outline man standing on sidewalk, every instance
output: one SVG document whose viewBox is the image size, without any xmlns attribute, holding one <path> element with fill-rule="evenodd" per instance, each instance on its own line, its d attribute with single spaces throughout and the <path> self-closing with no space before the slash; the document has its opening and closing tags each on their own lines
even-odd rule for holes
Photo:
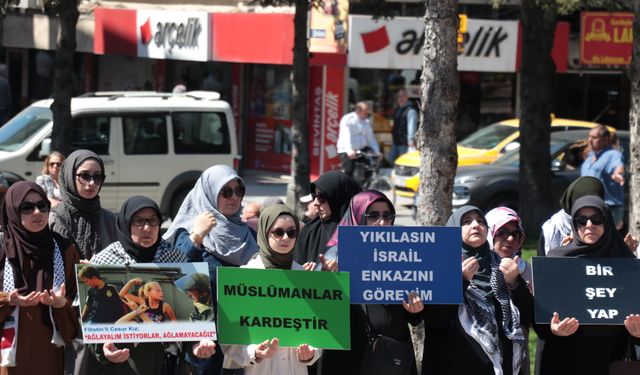
<svg viewBox="0 0 640 375">
<path fill-rule="evenodd" d="M 407 152 L 415 151 L 415 135 L 417 128 L 417 112 L 414 108 L 405 89 L 401 89 L 397 91 L 397 105 L 394 116 L 392 135 L 393 143 L 389 162 L 393 163 L 397 157 Z"/>
<path fill-rule="evenodd" d="M 364 102 L 357 102 L 355 111 L 347 114 L 340 120 L 339 133 L 337 144 L 337 150 L 342 164 L 342 168 L 345 174 L 352 177 L 355 165 L 355 160 L 358 158 L 357 151 L 366 151 L 367 148 L 379 155 L 380 153 L 379 147 L 373 132 L 369 118 L 369 110 L 368 105 Z"/>
</svg>

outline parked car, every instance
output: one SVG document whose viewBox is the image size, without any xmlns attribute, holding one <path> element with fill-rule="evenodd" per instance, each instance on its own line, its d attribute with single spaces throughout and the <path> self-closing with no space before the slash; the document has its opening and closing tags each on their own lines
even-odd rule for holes
<svg viewBox="0 0 640 375">
<path fill-rule="evenodd" d="M 515 149 L 506 153 L 491 165 L 462 166 L 458 168 L 454 182 L 453 207 L 457 208 L 464 205 L 474 205 L 486 211 L 498 206 L 506 206 L 517 209 L 519 194 L 519 150 Z M 559 200 L 568 185 L 580 175 L 580 169 L 583 159 L 583 153 L 588 144 L 586 140 L 588 135 L 587 130 L 552 133 L 551 138 L 551 162 L 553 201 L 555 205 L 559 210 Z M 629 162 L 629 131 L 617 131 L 616 134 L 619 140 L 619 146 L 624 156 L 625 164 Z M 628 183 L 624 186 L 628 190 Z"/>
<path fill-rule="evenodd" d="M 504 153 L 519 148 L 519 119 L 509 119 L 481 128 L 457 144 L 458 160 L 458 166 L 489 164 L 493 162 Z M 394 170 L 392 174 L 395 195 L 412 198 L 419 187 L 419 176 L 420 158 L 419 151 L 403 154 L 395 160 Z M 596 127 L 597 123 L 551 117 L 551 132 L 586 129 Z M 615 131 L 614 128 L 609 127 L 610 131 Z"/>
<path fill-rule="evenodd" d="M 90 94 L 72 99 L 71 106 L 73 125 L 72 149 L 91 149 L 103 158 L 107 176 L 100 194 L 102 206 L 116 212 L 125 200 L 134 195 L 145 195 L 159 202 L 163 215 L 174 217 L 182 201 L 204 169 L 217 164 L 233 165 L 238 159 L 235 124 L 229 104 L 221 100 L 219 94 L 214 92 L 190 92 L 179 94 L 144 92 L 106 92 Z M 15 116 L 0 129 L 0 169 L 10 183 L 24 179 L 33 180 L 39 175 L 43 159 L 50 152 L 52 125 L 51 99 L 36 102 Z"/>
</svg>

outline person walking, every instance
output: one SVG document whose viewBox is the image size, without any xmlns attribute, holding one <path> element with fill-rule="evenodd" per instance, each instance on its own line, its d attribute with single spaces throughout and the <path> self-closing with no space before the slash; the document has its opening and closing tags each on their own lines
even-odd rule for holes
<svg viewBox="0 0 640 375">
<path fill-rule="evenodd" d="M 415 150 L 415 135 L 417 128 L 417 112 L 414 108 L 405 89 L 399 89 L 396 95 L 396 102 L 397 104 L 393 120 L 392 139 L 393 143 L 391 151 L 390 160 L 393 163 L 397 157 L 405 153 Z"/>
</svg>

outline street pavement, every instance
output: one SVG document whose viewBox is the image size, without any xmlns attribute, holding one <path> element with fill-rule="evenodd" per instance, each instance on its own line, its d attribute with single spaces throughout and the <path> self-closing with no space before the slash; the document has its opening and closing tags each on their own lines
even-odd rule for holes
<svg viewBox="0 0 640 375">
<path fill-rule="evenodd" d="M 273 196 L 279 197 L 284 201 L 286 197 L 287 184 L 291 181 L 291 176 L 278 173 L 255 170 L 245 170 L 242 175 L 246 185 L 246 194 L 243 203 L 255 202 L 262 203 L 265 198 Z M 398 197 L 395 206 L 397 216 L 395 222 L 396 225 L 409 226 L 417 225 L 412 217 L 412 210 L 411 206 L 413 201 L 410 199 Z M 381 170 L 380 175 L 389 177 L 391 169 L 386 170 Z M 391 190 L 384 191 L 391 201 L 393 201 L 393 194 Z"/>
</svg>

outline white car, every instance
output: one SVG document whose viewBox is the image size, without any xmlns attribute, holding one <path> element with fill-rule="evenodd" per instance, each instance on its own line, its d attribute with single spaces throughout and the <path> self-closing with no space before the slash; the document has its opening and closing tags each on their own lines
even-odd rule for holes
<svg viewBox="0 0 640 375">
<path fill-rule="evenodd" d="M 109 92 L 95 93 L 72 99 L 71 107 L 73 126 L 72 149 L 90 149 L 101 156 L 105 165 L 106 180 L 100 194 L 102 207 L 118 212 L 124 200 L 134 195 L 148 196 L 159 203 L 163 215 L 174 217 L 184 198 L 202 172 L 210 166 L 221 164 L 233 166 L 239 158 L 237 145 L 235 124 L 229 104 L 221 100 L 219 93 L 202 91 L 179 94 L 147 92 Z M 43 159 L 50 151 L 52 125 L 51 98 L 34 103 L 18 114 L 0 128 L 0 169 L 10 183 L 21 180 L 34 180 L 40 174 Z"/>
</svg>

